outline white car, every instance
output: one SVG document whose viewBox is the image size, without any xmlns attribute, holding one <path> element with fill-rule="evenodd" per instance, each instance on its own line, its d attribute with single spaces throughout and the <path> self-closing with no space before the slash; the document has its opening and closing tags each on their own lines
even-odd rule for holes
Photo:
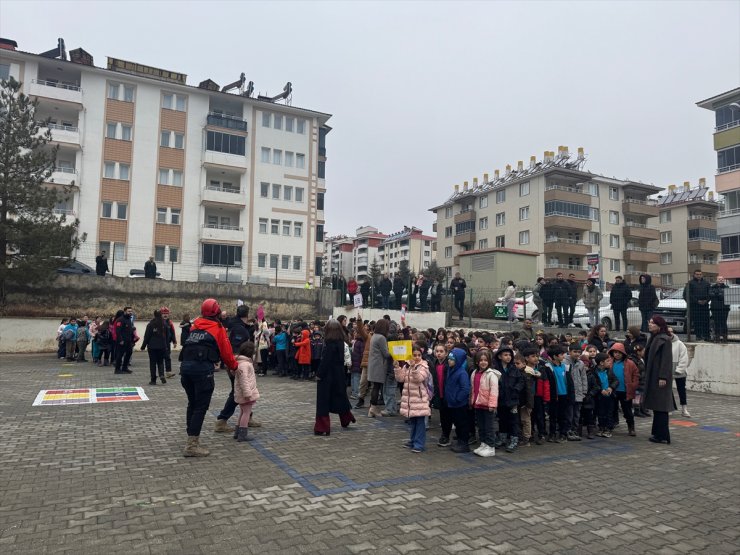
<svg viewBox="0 0 740 555">
<path fill-rule="evenodd" d="M 526 311 L 526 318 L 531 318 L 535 320 L 539 320 L 539 313 L 533 301 L 533 294 L 529 292 L 523 297 L 517 297 L 515 300 L 515 304 L 514 308 L 516 317 L 519 320 L 524 320 Z M 494 319 L 507 319 L 506 312 L 506 305 L 503 301 L 503 297 L 499 297 L 494 307 Z"/>
<path fill-rule="evenodd" d="M 600 304 L 598 319 L 597 321 L 605 326 L 610 331 L 614 329 L 615 323 L 615 317 L 609 301 L 609 295 L 606 293 Z M 642 317 L 638 307 L 638 303 L 639 291 L 632 291 L 633 296 L 628 304 L 627 313 L 628 326 L 636 325 L 640 326 L 642 322 Z M 586 329 L 590 327 L 588 313 L 582 299 L 577 302 L 573 318 L 573 324 L 577 327 Z M 622 328 L 624 327 L 620 321 Z"/>
<path fill-rule="evenodd" d="M 662 316 L 666 321 L 667 325 L 671 327 L 678 333 L 685 333 L 686 329 L 686 303 L 683 297 L 683 288 L 680 288 L 661 300 L 657 308 L 654 313 Z M 736 330 L 740 329 L 740 287 L 734 286 L 730 286 L 729 296 L 730 300 L 730 309 L 727 322 L 728 330 Z M 711 328 L 714 329 L 714 324 L 710 323 Z"/>
</svg>

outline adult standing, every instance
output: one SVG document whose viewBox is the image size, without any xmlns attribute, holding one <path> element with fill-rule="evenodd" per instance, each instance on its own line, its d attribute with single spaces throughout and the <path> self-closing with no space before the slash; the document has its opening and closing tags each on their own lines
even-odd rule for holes
<svg viewBox="0 0 740 555">
<path fill-rule="evenodd" d="M 363 302 L 363 307 L 372 307 L 374 302 L 370 299 L 371 293 L 371 287 L 369 278 L 365 278 L 362 282 L 360 286 L 360 292 L 362 296 Z"/>
<path fill-rule="evenodd" d="M 132 319 L 133 308 L 127 305 L 122 313 L 116 319 L 114 325 L 116 346 L 115 347 L 115 374 L 132 373 L 129 369 L 129 365 L 133 349 L 134 339 L 134 335 Z"/>
<path fill-rule="evenodd" d="M 347 292 L 349 296 L 349 304 L 353 304 L 354 300 L 354 296 L 358 293 L 358 284 L 354 277 L 350 277 L 347 283 Z"/>
<path fill-rule="evenodd" d="M 166 383 L 164 368 L 164 363 L 165 351 L 168 345 L 169 337 L 169 323 L 164 321 L 160 310 L 155 310 L 151 321 L 147 324 L 144 336 L 140 349 L 143 351 L 148 347 L 148 351 L 150 372 L 150 381 L 149 385 L 156 385 L 157 373 L 161 380 L 162 384 Z"/>
<path fill-rule="evenodd" d="M 690 418 L 692 414 L 689 413 L 687 403 L 686 384 L 689 361 L 688 351 L 685 345 L 674 332 L 672 328 L 668 328 L 668 332 L 671 339 L 673 366 L 673 375 L 679 397 L 679 401 L 681 406 L 681 416 Z"/>
<path fill-rule="evenodd" d="M 215 387 L 214 374 L 215 365 L 219 360 L 223 361 L 229 370 L 236 370 L 238 364 L 232 353 L 232 349 L 225 330 L 220 321 L 221 308 L 216 300 L 211 298 L 204 301 L 201 306 L 201 317 L 196 319 L 191 326 L 190 333 L 182 349 L 180 357 L 182 362 L 180 368 L 181 384 L 188 397 L 186 416 L 186 425 L 188 440 L 184 453 L 185 457 L 202 457 L 211 454 L 208 450 L 200 446 L 199 439 L 203 421 L 210 405 L 211 398 Z"/>
<path fill-rule="evenodd" d="M 387 340 L 390 329 L 390 321 L 384 318 L 376 322 L 373 334 L 370 339 L 370 345 L 368 359 L 368 381 L 371 385 L 371 398 L 368 416 L 373 417 L 380 416 L 381 414 L 378 408 L 378 403 L 379 395 L 385 383 L 387 373 L 392 366 L 392 358 L 389 352 Z"/>
<path fill-rule="evenodd" d="M 703 273 L 699 270 L 695 270 L 693 274 L 693 279 L 684 287 L 683 298 L 686 302 L 688 308 L 690 321 L 695 333 L 697 340 L 710 341 L 710 326 L 709 322 L 710 310 L 709 302 L 710 300 L 710 285 L 703 277 Z"/>
<path fill-rule="evenodd" d="M 430 298 L 430 310 L 433 312 L 437 312 L 441 311 L 441 306 L 442 286 L 438 279 L 434 279 L 431 287 L 429 292 Z"/>
<path fill-rule="evenodd" d="M 626 332 L 628 328 L 627 311 L 632 295 L 631 291 L 621 276 L 616 276 L 610 294 L 609 300 L 614 316 L 614 326 L 615 331 L 619 331 L 620 327 Z"/>
<path fill-rule="evenodd" d="M 716 283 L 710 287 L 710 300 L 711 314 L 715 329 L 715 341 L 727 341 L 728 337 L 728 332 L 727 321 L 730 309 L 730 306 L 725 297 L 725 293 L 729 288 L 725 282 L 725 278 L 721 275 L 717 277 Z"/>
<path fill-rule="evenodd" d="M 575 274 L 570 273 L 567 281 L 566 282 L 568 286 L 568 312 L 566 318 L 566 325 L 573 323 L 573 318 L 575 311 L 575 307 L 577 303 L 578 297 L 578 285 Z"/>
<path fill-rule="evenodd" d="M 166 378 L 171 378 L 175 376 L 174 372 L 172 370 L 171 350 L 177 346 L 177 337 L 174 325 L 170 318 L 171 314 L 170 310 L 167 306 L 163 306 L 159 309 L 168 334 L 166 346 L 164 354 L 164 362 Z"/>
<path fill-rule="evenodd" d="M 427 277 L 420 273 L 419 279 L 421 283 L 419 285 L 419 295 L 421 307 L 421 310 L 425 312 L 429 311 L 429 302 L 428 304 L 429 292 L 431 287 L 432 281 Z"/>
<path fill-rule="evenodd" d="M 104 276 L 109 270 L 107 258 L 105 250 L 102 250 L 95 260 L 96 264 L 96 274 L 99 276 Z"/>
<path fill-rule="evenodd" d="M 397 310 L 401 310 L 402 301 L 402 297 L 405 285 L 400 275 L 398 273 L 394 276 L 392 288 L 394 293 L 395 299 L 395 307 Z"/>
<path fill-rule="evenodd" d="M 454 308 L 458 311 L 460 320 L 461 322 L 464 317 L 464 312 L 465 290 L 467 286 L 465 279 L 461 277 L 461 273 L 457 272 L 450 285 L 454 300 Z"/>
<path fill-rule="evenodd" d="M 341 272 L 337 280 L 337 288 L 340 292 L 341 296 L 340 306 L 346 303 L 347 287 L 347 282 L 343 275 Z"/>
<path fill-rule="evenodd" d="M 641 274 L 639 277 L 639 293 L 638 306 L 642 317 L 641 332 L 649 332 L 648 323 L 655 309 L 659 303 L 655 287 L 652 284 L 652 277 L 648 274 Z"/>
<path fill-rule="evenodd" d="M 558 321 L 558 327 L 564 327 L 567 325 L 569 305 L 570 288 L 568 284 L 564 279 L 564 275 L 561 271 L 556 274 L 556 280 L 553 286 L 553 295 Z"/>
<path fill-rule="evenodd" d="M 669 414 L 675 407 L 672 391 L 673 371 L 673 362 L 671 341 L 665 320 L 660 315 L 653 315 L 648 323 L 650 337 L 646 349 L 646 377 L 644 406 L 653 411 L 653 418 L 652 431 L 649 440 L 655 443 L 665 443 L 670 444 Z"/>
<path fill-rule="evenodd" d="M 516 297 L 516 287 L 513 281 L 509 280 L 503 296 L 503 302 L 505 303 L 507 310 L 507 319 L 510 324 L 516 319 L 515 307 Z"/>
<path fill-rule="evenodd" d="M 157 274 L 157 267 L 153 257 L 149 257 L 149 260 L 145 263 L 144 268 L 144 272 L 145 278 L 151 279 L 155 279 Z"/>
<path fill-rule="evenodd" d="M 390 297 L 390 293 L 393 288 L 393 284 L 390 279 L 388 274 L 385 274 L 381 279 L 379 285 L 379 290 L 381 295 L 382 301 L 382 305 L 383 309 L 387 310 L 390 308 L 389 303 Z"/>
<path fill-rule="evenodd" d="M 555 298 L 555 293 L 554 284 L 544 278 L 539 278 L 538 281 L 541 280 L 540 294 L 544 308 L 544 312 L 540 319 L 543 325 L 552 325 L 552 314 Z"/>
<path fill-rule="evenodd" d="M 537 311 L 538 317 L 542 323 L 544 323 L 543 314 L 543 300 L 541 295 L 541 291 L 542 287 L 545 282 L 544 278 L 538 276 L 536 283 L 533 288 L 532 293 L 534 303 Z"/>
<path fill-rule="evenodd" d="M 587 278 L 583 293 L 583 301 L 584 305 L 587 310 L 589 319 L 589 325 L 592 327 L 598 323 L 600 302 L 603 298 L 603 293 L 596 283 L 594 278 Z M 625 319 L 625 326 L 626 324 L 626 317 Z"/>
<path fill-rule="evenodd" d="M 324 344 L 321 361 L 316 374 L 317 384 L 317 395 L 314 434 L 326 436 L 330 435 L 330 413 L 339 414 L 341 426 L 345 428 L 356 421 L 351 411 L 351 407 L 347 394 L 344 363 L 345 333 L 340 323 L 332 318 L 326 325 L 324 329 Z"/>
</svg>

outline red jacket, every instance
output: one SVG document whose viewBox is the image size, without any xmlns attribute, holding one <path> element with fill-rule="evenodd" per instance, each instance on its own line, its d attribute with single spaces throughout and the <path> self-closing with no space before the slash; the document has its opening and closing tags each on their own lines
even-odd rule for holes
<svg viewBox="0 0 740 555">
<path fill-rule="evenodd" d="M 301 333 L 301 340 L 293 342 L 297 350 L 295 357 L 299 365 L 311 365 L 311 350 L 309 332 L 306 328 Z"/>
<path fill-rule="evenodd" d="M 202 330 L 207 332 L 214 337 L 218 345 L 221 361 L 231 370 L 236 370 L 238 364 L 233 354 L 232 348 L 227 336 L 226 330 L 221 323 L 211 319 L 200 317 L 193 322 L 191 328 L 191 332 L 197 330 Z"/>
<path fill-rule="evenodd" d="M 542 398 L 543 402 L 550 402 L 551 398 L 550 381 L 546 372 L 551 372 L 542 364 L 540 364 L 537 369 L 541 372 L 541 376 L 536 380 L 535 389 L 535 396 Z"/>
<path fill-rule="evenodd" d="M 347 286 L 347 290 L 348 294 L 352 297 L 357 293 L 358 289 L 358 285 L 356 281 L 357 280 L 352 279 L 348 282 Z"/>
</svg>

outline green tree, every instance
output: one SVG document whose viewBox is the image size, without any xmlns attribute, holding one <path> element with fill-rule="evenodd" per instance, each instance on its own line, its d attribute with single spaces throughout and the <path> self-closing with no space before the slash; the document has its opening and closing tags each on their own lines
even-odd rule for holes
<svg viewBox="0 0 740 555">
<path fill-rule="evenodd" d="M 438 282 L 444 284 L 446 278 L 446 274 L 444 269 L 439 267 L 436 261 L 432 261 L 428 267 L 423 271 L 424 275 L 434 280 L 436 279 Z"/>
<path fill-rule="evenodd" d="M 21 84 L 14 79 L 0 82 L 0 301 L 5 302 L 8 286 L 49 280 L 56 269 L 66 264 L 74 249 L 80 245 L 77 236 L 79 221 L 67 222 L 65 216 L 57 216 L 54 212 L 55 204 L 69 198 L 71 189 L 44 185 L 50 182 L 57 149 L 47 147 L 51 139 L 51 130 L 40 131 L 45 122 L 35 120 L 38 103 L 21 92 Z"/>
<path fill-rule="evenodd" d="M 399 264 L 397 274 L 399 275 L 405 286 L 407 286 L 411 277 L 411 273 L 409 268 L 409 264 L 408 260 L 402 260 Z"/>
<path fill-rule="evenodd" d="M 382 271 L 380 267 L 377 262 L 377 258 L 375 256 L 368 270 L 368 273 L 372 283 L 375 287 L 378 284 L 382 275 Z"/>
</svg>

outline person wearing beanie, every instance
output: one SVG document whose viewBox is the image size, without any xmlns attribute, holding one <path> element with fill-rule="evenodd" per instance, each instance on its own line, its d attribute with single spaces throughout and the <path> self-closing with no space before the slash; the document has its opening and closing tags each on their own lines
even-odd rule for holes
<svg viewBox="0 0 740 555">
<path fill-rule="evenodd" d="M 673 364 L 672 347 L 667 325 L 663 317 L 653 314 L 648 323 L 650 338 L 646 348 L 646 377 L 644 406 L 653 411 L 652 434 L 648 440 L 652 442 L 670 444 L 669 414 L 674 408 L 675 404 L 672 391 L 673 373 Z"/>
</svg>

